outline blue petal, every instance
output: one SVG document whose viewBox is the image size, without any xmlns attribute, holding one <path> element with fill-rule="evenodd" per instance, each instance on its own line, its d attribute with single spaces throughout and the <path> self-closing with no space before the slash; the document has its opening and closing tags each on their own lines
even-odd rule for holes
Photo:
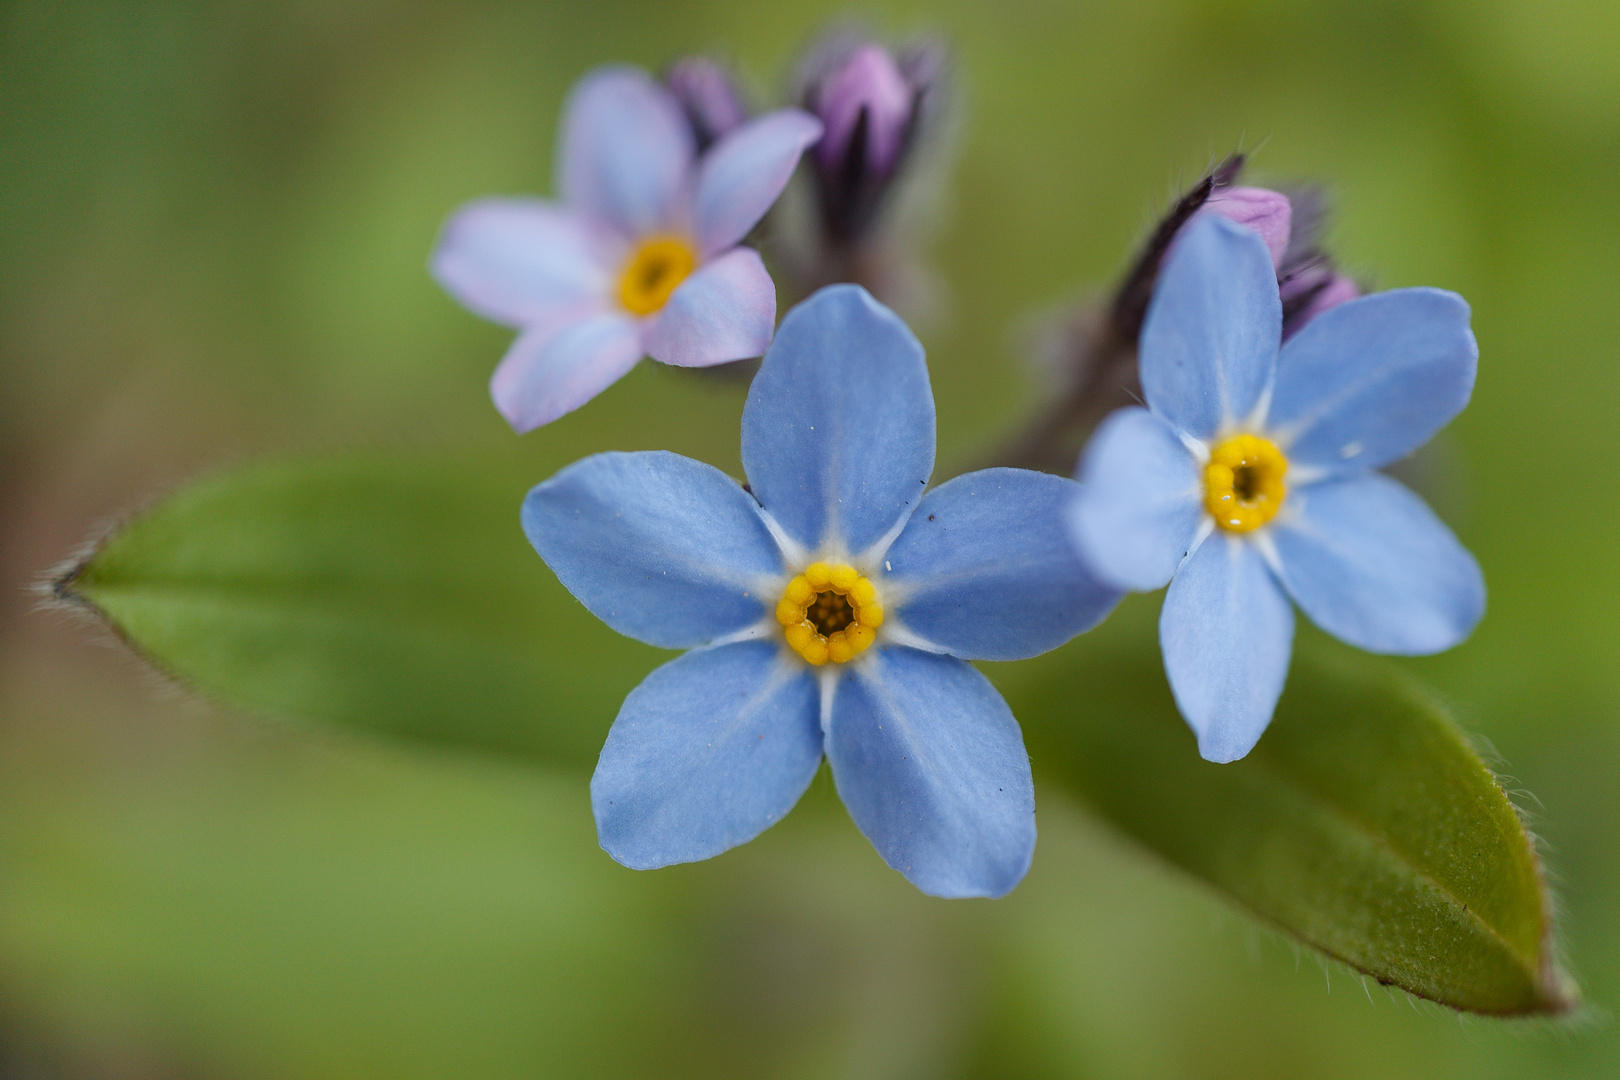
<svg viewBox="0 0 1620 1080">
<path fill-rule="evenodd" d="M 446 223 L 431 261 L 431 271 L 441 286 L 467 308 L 487 318 L 513 327 L 551 318 L 561 312 L 582 312 L 605 307 L 611 286 L 609 268 L 612 240 L 596 232 L 578 215 L 556 205 L 532 199 L 486 199 L 464 206 Z"/>
<path fill-rule="evenodd" d="M 790 811 L 814 777 L 823 754 L 816 681 L 804 664 L 787 661 L 776 643 L 744 642 L 688 653 L 659 668 L 628 695 L 610 731 L 591 782 L 591 795 L 601 846 L 618 862 L 638 870 L 709 858 L 755 837 Z"/>
<path fill-rule="evenodd" d="M 899 647 L 874 649 L 837 681 L 826 749 L 838 790 L 856 823 L 887 863 L 927 894 L 945 897 L 1002 896 L 1018 884 L 1029 868 L 1036 836 L 1032 777 L 1019 726 L 1001 696 L 980 673 L 964 661 Z"/>
<path fill-rule="evenodd" d="M 624 314 L 608 313 L 573 320 L 566 316 L 529 326 L 518 336 L 493 374 L 490 385 L 492 397 L 499 412 L 519 434 L 537 428 L 583 405 L 631 370 L 643 355 L 642 334 L 636 322 Z"/>
<path fill-rule="evenodd" d="M 783 109 L 761 116 L 723 136 L 702 159 L 694 204 L 694 222 L 702 252 L 708 256 L 737 244 L 771 207 L 788 183 L 804 149 L 821 137 L 822 123 L 799 109 Z"/>
<path fill-rule="evenodd" d="M 963 475 L 928 493 L 885 557 L 890 569 L 882 578 L 885 598 L 891 589 L 904 601 L 884 600 L 905 628 L 954 655 L 967 659 L 1014 660 L 1045 653 L 1097 624 L 1119 600 L 1120 593 L 1097 582 L 1076 555 L 1064 528 L 1063 512 L 1079 486 L 1069 479 L 1020 469 L 998 468 Z"/>
<path fill-rule="evenodd" d="M 1143 327 L 1140 344 L 1140 375 L 1148 406 L 1185 432 L 1206 440 L 1226 423 L 1243 421 L 1250 416 L 1273 377 L 1281 331 L 1281 309 L 1275 273 L 1268 249 L 1258 233 L 1217 216 L 1196 219 L 1183 230 L 1162 270 Z"/>
<path fill-rule="evenodd" d="M 569 591 L 600 619 L 619 632 L 658 647 L 693 647 L 758 623 L 778 598 L 769 592 L 771 579 L 782 572 L 781 556 L 750 497 L 734 480 L 707 464 L 665 451 L 600 453 L 573 464 L 531 490 L 522 505 L 522 525 L 529 540 Z"/>
<path fill-rule="evenodd" d="M 774 284 L 756 251 L 748 248 L 736 248 L 708 263 L 680 284 L 646 332 L 648 354 L 662 362 L 680 366 L 699 367 L 758 356 L 768 347 L 774 325 L 776 300 Z"/>
<path fill-rule="evenodd" d="M 1289 495 L 1287 519 L 1279 518 L 1274 533 L 1283 584 L 1306 614 L 1321 627 L 1350 644 L 1375 652 L 1420 656 L 1448 649 L 1469 635 L 1484 613 L 1485 589 L 1480 569 L 1472 556 L 1420 498 L 1394 480 L 1375 472 L 1360 476 L 1311 485 Z"/>
<path fill-rule="evenodd" d="M 840 542 L 851 556 L 869 548 L 916 507 L 933 469 L 935 445 L 935 412 L 923 350 L 903 321 L 857 285 L 825 287 L 787 314 L 749 391 L 742 422 L 742 460 L 755 495 L 792 538 L 812 550 Z"/>
<path fill-rule="evenodd" d="M 1084 451 L 1080 468 L 1080 487 L 1068 514 L 1072 537 L 1080 553 L 1102 579 L 1124 589 L 1144 591 L 1160 588 L 1170 579 L 1192 543 L 1203 516 L 1202 487 L 1198 464 L 1169 424 L 1144 408 L 1131 407 L 1117 410 L 1101 424 Z"/>
<path fill-rule="evenodd" d="M 1377 468 L 1401 458 L 1429 440 L 1467 404 L 1474 384 L 1479 350 L 1469 326 L 1469 307 L 1457 294 L 1433 288 L 1408 288 L 1370 295 L 1344 303 L 1316 317 L 1286 345 L 1280 359 L 1268 427 L 1278 434 L 1292 463 L 1313 466 L 1333 474 Z"/>
<path fill-rule="evenodd" d="M 673 96 L 644 72 L 634 67 L 608 66 L 591 71 L 573 87 L 566 105 L 558 154 L 558 187 L 571 206 L 615 226 L 629 237 L 682 227 L 695 149 L 690 128 Z"/>
<path fill-rule="evenodd" d="M 1161 614 L 1160 637 L 1169 681 L 1179 709 L 1197 736 L 1200 754 L 1209 761 L 1228 762 L 1247 755 L 1269 723 L 1283 687 L 1289 664 L 1294 623 L 1291 606 L 1253 543 L 1230 537 L 1217 529 L 1182 566 L 1169 586 Z"/>
</svg>

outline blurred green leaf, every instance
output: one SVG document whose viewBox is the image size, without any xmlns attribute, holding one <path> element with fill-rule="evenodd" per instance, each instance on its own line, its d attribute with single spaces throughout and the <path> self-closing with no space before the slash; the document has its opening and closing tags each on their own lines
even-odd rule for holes
<svg viewBox="0 0 1620 1080">
<path fill-rule="evenodd" d="M 531 549 L 519 528 L 518 508 L 525 491 L 556 468 L 508 456 L 458 457 L 366 456 L 252 465 L 196 482 L 150 507 L 115 532 L 56 586 L 58 597 L 92 604 L 131 645 L 162 670 L 228 704 L 300 718 L 527 755 L 589 767 L 625 694 L 660 659 L 657 651 L 614 634 L 575 603 Z"/>
<path fill-rule="evenodd" d="M 73 1024 L 56 1034 L 69 1048 L 91 1046 L 132 1025 L 147 1030 L 152 1075 L 351 1077 L 535 1076 L 622 1077 L 688 1075 L 669 1062 L 689 1060 L 701 1011 L 680 988 L 710 977 L 701 945 L 685 927 L 695 916 L 678 883 L 623 871 L 598 851 L 580 778 L 464 760 L 417 765 L 397 751 L 351 753 L 272 742 L 246 746 L 203 769 L 186 757 L 145 767 L 150 786 L 130 785 L 127 774 L 73 757 L 40 776 L 8 774 L 0 815 L 0 946 L 10 990 L 26 1002 L 28 1021 Z"/>
<path fill-rule="evenodd" d="M 1039 775 L 1061 786 L 1156 853 L 1230 896 L 1267 922 L 1384 983 L 1462 1010 L 1499 1015 L 1558 1013 L 1573 1007 L 1575 991 L 1553 961 L 1550 905 L 1534 847 L 1514 807 L 1441 706 L 1393 665 L 1314 637 L 1301 641 L 1273 722 L 1253 753 L 1235 764 L 1203 762 L 1170 697 L 1155 649 L 1114 647 L 1118 634 L 1089 650 L 1072 646 L 1039 665 L 1039 675 L 1013 697 Z"/>
<path fill-rule="evenodd" d="M 473 755 L 431 754 L 379 740 L 311 740 L 271 729 L 243 739 L 226 724 L 203 752 L 164 744 L 161 731 L 129 730 L 136 754 L 108 746 L 108 726 L 66 710 L 31 719 L 8 707 L 0 738 L 0 965 L 5 987 L 0 1043 L 19 1030 L 63 1055 L 37 1075 L 352 1078 L 727 1078 L 927 1075 L 941 1034 L 971 1022 L 975 955 L 962 920 L 976 909 L 930 901 L 885 867 L 850 825 L 827 776 L 812 785 L 799 811 L 755 845 L 702 864 L 641 873 L 615 865 L 597 846 L 584 776 Z"/>
</svg>

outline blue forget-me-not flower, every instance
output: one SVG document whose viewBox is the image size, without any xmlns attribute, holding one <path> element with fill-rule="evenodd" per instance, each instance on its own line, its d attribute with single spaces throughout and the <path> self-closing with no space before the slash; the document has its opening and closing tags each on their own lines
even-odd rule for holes
<svg viewBox="0 0 1620 1080">
<path fill-rule="evenodd" d="M 1468 635 L 1484 613 L 1485 587 L 1477 563 L 1420 498 L 1377 470 L 1416 450 L 1467 404 L 1475 379 L 1477 352 L 1466 303 L 1454 293 L 1431 288 L 1398 289 L 1350 300 L 1319 314 L 1278 350 L 1283 320 L 1271 253 L 1256 232 L 1213 215 L 1189 225 L 1167 259 L 1140 335 L 1140 375 L 1147 406 L 1121 409 L 1104 421 L 1081 457 L 1081 488 L 1068 516 L 1078 548 L 1102 578 L 1122 588 L 1147 591 L 1169 583 L 1160 618 L 1161 646 L 1172 692 L 1206 759 L 1228 762 L 1249 753 L 1271 718 L 1289 666 L 1294 625 L 1290 598 L 1319 626 L 1348 643 L 1382 654 L 1427 654 L 1450 648 Z"/>
<path fill-rule="evenodd" d="M 693 128 L 672 92 L 635 67 L 609 66 L 591 72 L 575 86 L 566 105 L 558 152 L 557 184 L 562 203 L 531 199 L 489 199 L 465 206 L 447 223 L 431 262 L 435 278 L 471 310 L 521 331 L 492 377 L 491 392 L 499 412 L 520 432 L 541 426 L 582 405 L 629 371 L 644 355 L 677 366 L 707 366 L 760 355 L 770 340 L 776 313 L 775 287 L 757 252 L 737 245 L 779 197 L 805 149 L 821 137 L 822 123 L 799 109 L 778 110 L 733 128 L 698 156 Z"/>
<path fill-rule="evenodd" d="M 926 893 L 950 897 L 1003 895 L 1028 871 L 1035 838 L 1032 778 L 1019 727 L 1002 697 L 967 660 L 1010 660 L 1044 653 L 1097 623 L 1120 596 L 1091 577 L 1065 537 L 1062 511 L 1079 486 L 1067 478 L 1005 467 L 967 474 L 927 492 L 935 456 L 935 412 L 923 350 L 903 322 L 856 285 L 826 287 L 787 315 L 750 388 L 741 425 L 747 488 L 707 464 L 668 452 L 602 453 L 577 462 L 530 491 L 522 508 L 523 527 L 538 552 L 574 596 L 615 630 L 653 645 L 691 650 L 661 667 L 630 693 L 610 731 L 590 787 L 601 844 L 616 860 L 637 869 L 705 859 L 751 839 L 785 815 L 809 785 L 825 754 L 843 803 L 885 860 Z"/>
</svg>

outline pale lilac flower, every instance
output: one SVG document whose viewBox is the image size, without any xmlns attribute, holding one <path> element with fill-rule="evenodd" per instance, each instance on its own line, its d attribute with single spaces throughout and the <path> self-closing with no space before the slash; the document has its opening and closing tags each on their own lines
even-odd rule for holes
<svg viewBox="0 0 1620 1080">
<path fill-rule="evenodd" d="M 558 201 L 507 198 L 478 201 L 463 208 L 447 223 L 431 262 L 435 278 L 467 308 L 520 331 L 490 382 L 495 405 L 516 431 L 529 431 L 577 408 L 628 372 L 645 355 L 672 365 L 702 367 L 760 355 L 770 341 L 775 319 L 775 287 L 756 251 L 738 245 L 784 189 L 803 151 L 820 137 L 822 124 L 795 108 L 773 112 L 731 130 L 700 157 L 690 125 L 672 93 L 638 68 L 612 66 L 596 69 L 576 84 L 566 105 L 557 157 Z"/>
</svg>

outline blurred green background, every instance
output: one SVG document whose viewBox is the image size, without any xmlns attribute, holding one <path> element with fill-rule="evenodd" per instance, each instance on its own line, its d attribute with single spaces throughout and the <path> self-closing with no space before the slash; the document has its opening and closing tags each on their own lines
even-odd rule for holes
<svg viewBox="0 0 1620 1080">
<path fill-rule="evenodd" d="M 1321 966 L 1044 789 L 1035 870 L 1008 901 L 948 903 L 923 898 L 883 866 L 846 818 L 824 774 L 792 817 L 758 842 L 706 864 L 636 876 L 595 849 L 584 776 L 223 713 L 153 676 L 104 634 L 35 606 L 26 587 L 102 523 L 217 465 L 271 454 L 377 447 L 511 447 L 484 384 L 509 335 L 457 309 L 423 270 L 438 224 L 458 203 L 485 193 L 548 192 L 554 123 L 566 87 L 591 64 L 617 58 L 652 66 L 699 49 L 734 58 L 765 101 L 779 94 L 794 54 L 842 5 L 356 3 L 7 4 L 0 8 L 0 935 L 0 1076 L 1457 1077 L 1620 1076 L 1620 642 L 1620 465 L 1609 441 L 1620 384 L 1620 6 L 1503 0 L 872 4 L 855 11 L 883 34 L 942 31 L 960 58 L 959 157 L 933 227 L 942 300 L 920 325 L 939 398 L 942 469 L 963 466 L 1008 431 L 1039 395 L 1019 334 L 1030 314 L 1109 278 L 1167 198 L 1231 148 L 1254 150 L 1253 180 L 1326 180 L 1338 201 L 1332 245 L 1348 268 L 1384 285 L 1455 288 L 1473 303 L 1482 367 L 1474 404 L 1450 430 L 1451 481 L 1439 503 L 1485 567 L 1492 607 L 1476 638 L 1444 657 L 1412 664 L 1496 750 L 1539 834 L 1562 901 L 1564 948 L 1592 1006 L 1572 1023 L 1505 1024 L 1458 1017 Z M 555 460 L 649 438 L 734 470 L 741 390 L 647 365 L 581 412 L 522 441 L 540 480 Z M 614 699 L 640 676 L 605 667 Z M 1151 618 L 1154 600 L 1137 599 L 1123 619 Z"/>
</svg>

